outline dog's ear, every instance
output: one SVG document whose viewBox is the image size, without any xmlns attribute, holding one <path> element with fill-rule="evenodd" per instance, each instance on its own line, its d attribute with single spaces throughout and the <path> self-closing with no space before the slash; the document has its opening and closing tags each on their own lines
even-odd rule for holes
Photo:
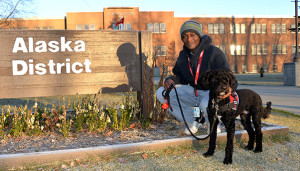
<svg viewBox="0 0 300 171">
<path fill-rule="evenodd" d="M 205 73 L 201 75 L 200 80 L 200 85 L 201 85 L 203 89 L 208 90 L 210 88 L 213 76 L 213 72 L 212 71 L 209 71 L 205 72 Z"/>
<path fill-rule="evenodd" d="M 232 73 L 234 72 L 228 71 L 229 80 L 229 84 L 231 88 L 234 88 L 236 85 L 236 78 L 234 74 Z"/>
</svg>

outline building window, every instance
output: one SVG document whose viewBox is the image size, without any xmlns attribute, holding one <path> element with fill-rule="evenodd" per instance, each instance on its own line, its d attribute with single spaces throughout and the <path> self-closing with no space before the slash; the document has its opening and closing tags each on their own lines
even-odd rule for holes
<svg viewBox="0 0 300 171">
<path fill-rule="evenodd" d="M 282 46 L 281 45 L 277 45 L 277 46 L 276 50 L 277 48 L 277 52 L 275 53 L 280 54 L 282 53 Z"/>
<path fill-rule="evenodd" d="M 287 54 L 287 45 L 282 45 L 282 54 Z"/>
<path fill-rule="evenodd" d="M 277 34 L 281 33 L 281 24 L 277 24 L 276 27 L 276 32 Z"/>
<path fill-rule="evenodd" d="M 292 45 L 292 54 L 295 54 L 296 50 L 296 45 Z M 298 46 L 298 52 L 300 52 L 300 46 Z"/>
<path fill-rule="evenodd" d="M 272 24 L 271 27 L 271 33 L 273 34 L 277 33 L 278 34 L 282 33 L 285 34 L 286 32 L 286 24 Z"/>
<path fill-rule="evenodd" d="M 242 55 L 246 55 L 246 45 L 242 45 L 241 47 L 242 47 L 241 51 L 242 49 Z"/>
<path fill-rule="evenodd" d="M 221 24 L 219 25 L 220 29 L 220 34 L 225 34 L 225 24 Z"/>
<path fill-rule="evenodd" d="M 267 55 L 267 46 L 265 45 L 252 45 L 252 55 Z"/>
<path fill-rule="evenodd" d="M 241 24 L 241 33 L 244 34 L 246 33 L 246 25 L 245 24 Z"/>
<path fill-rule="evenodd" d="M 213 24 L 208 24 L 208 34 L 213 34 L 214 30 L 213 32 L 214 27 L 213 29 Z"/>
<path fill-rule="evenodd" d="M 256 27 L 256 33 L 259 34 L 261 33 L 261 24 L 257 24 Z"/>
<path fill-rule="evenodd" d="M 247 65 L 245 64 L 243 65 L 242 66 L 242 71 L 243 73 L 247 73 Z"/>
<path fill-rule="evenodd" d="M 147 29 L 148 31 L 152 31 L 153 33 L 153 24 L 152 23 L 148 23 L 147 25 Z"/>
<path fill-rule="evenodd" d="M 82 30 L 82 25 L 78 25 L 77 23 L 76 28 L 76 30 Z"/>
<path fill-rule="evenodd" d="M 277 46 L 276 45 L 272 45 L 272 54 L 276 54 L 277 52 Z"/>
<path fill-rule="evenodd" d="M 93 24 L 87 25 L 89 24 L 82 25 L 76 24 L 76 30 L 95 30 L 95 24 Z"/>
<path fill-rule="evenodd" d="M 277 33 L 275 31 L 275 24 L 272 24 L 271 27 L 271 33 L 273 34 Z"/>
<path fill-rule="evenodd" d="M 244 24 L 230 24 L 230 33 L 233 34 L 241 34 L 239 33 L 244 34 L 246 33 L 246 25 Z"/>
<path fill-rule="evenodd" d="M 83 30 L 89 30 L 89 25 L 83 25 Z"/>
<path fill-rule="evenodd" d="M 257 54 L 256 45 L 252 45 L 252 55 L 256 55 Z"/>
<path fill-rule="evenodd" d="M 132 27 L 131 23 L 126 23 L 126 30 L 132 30 Z"/>
<path fill-rule="evenodd" d="M 157 45 L 159 46 L 155 46 L 155 52 L 156 56 L 167 56 L 167 46 L 163 45 Z"/>
<path fill-rule="evenodd" d="M 164 23 L 160 23 L 160 33 L 166 33 L 166 24 Z"/>
<path fill-rule="evenodd" d="M 219 34 L 219 24 L 214 24 L 214 34 Z"/>
<path fill-rule="evenodd" d="M 45 26 L 39 27 L 41 26 L 37 26 L 36 25 L 35 30 L 42 30 L 40 29 L 45 30 L 53 30 L 54 28 L 54 26 Z M 18 29 L 19 29 L 19 28 L 18 27 Z"/>
<path fill-rule="evenodd" d="M 252 66 L 252 71 L 253 73 L 257 73 L 257 66 L 258 65 L 254 64 Z"/>
<path fill-rule="evenodd" d="M 251 24 L 251 34 L 256 34 L 254 33 L 259 34 L 265 34 L 266 32 L 266 24 Z"/>
<path fill-rule="evenodd" d="M 240 31 L 241 28 L 241 25 L 239 24 L 235 24 L 235 32 L 236 34 L 240 34 L 241 33 L 241 29 Z"/>
<path fill-rule="evenodd" d="M 208 24 L 208 34 L 225 34 L 225 25 L 223 24 Z M 202 26 L 201 24 L 201 28 L 202 30 Z"/>
<path fill-rule="evenodd" d="M 89 30 L 95 30 L 95 24 L 91 24 L 90 26 L 89 24 Z"/>
<path fill-rule="evenodd" d="M 276 45 L 272 45 L 272 54 L 287 54 L 287 45 L 283 45 L 280 44 Z"/>
<path fill-rule="evenodd" d="M 266 30 L 267 30 L 266 28 L 266 24 L 262 24 L 262 32 L 260 33 L 265 34 L 266 34 Z"/>
<path fill-rule="evenodd" d="M 154 31 L 153 32 L 155 33 L 159 33 L 160 29 L 159 31 L 159 23 L 154 23 Z"/>
<path fill-rule="evenodd" d="M 164 23 L 153 23 L 155 24 L 151 23 L 148 23 L 147 25 L 147 29 L 148 31 L 152 31 L 154 33 L 166 33 L 166 24 Z"/>
<path fill-rule="evenodd" d="M 251 24 L 251 34 L 255 34 L 256 32 L 255 33 L 256 28 L 255 30 L 255 24 Z"/>
<path fill-rule="evenodd" d="M 295 28 L 295 24 L 291 24 L 291 29 L 294 29 Z M 291 33 L 295 33 L 295 31 L 291 31 Z"/>
<path fill-rule="evenodd" d="M 281 25 L 282 27 L 281 31 L 282 29 L 282 33 L 286 34 L 286 24 L 283 24 Z"/>
<path fill-rule="evenodd" d="M 231 49 L 230 47 L 231 51 L 231 55 L 246 55 L 247 54 L 246 51 L 247 53 L 246 46 L 247 45 L 231 45 Z"/>
<path fill-rule="evenodd" d="M 262 46 L 261 45 L 257 45 L 257 55 L 261 55 L 262 53 Z"/>
<path fill-rule="evenodd" d="M 262 53 L 263 55 L 267 55 L 267 45 L 262 45 Z"/>
</svg>

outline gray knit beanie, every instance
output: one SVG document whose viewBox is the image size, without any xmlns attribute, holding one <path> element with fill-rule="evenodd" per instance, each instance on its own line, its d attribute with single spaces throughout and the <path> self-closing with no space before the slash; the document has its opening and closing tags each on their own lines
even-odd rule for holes
<svg viewBox="0 0 300 171">
<path fill-rule="evenodd" d="M 182 39 L 183 37 L 183 35 L 188 32 L 191 32 L 196 33 L 201 39 L 202 33 L 202 28 L 198 22 L 194 20 L 188 20 L 190 21 L 186 21 L 185 24 L 184 22 L 180 29 L 180 34 Z"/>
</svg>

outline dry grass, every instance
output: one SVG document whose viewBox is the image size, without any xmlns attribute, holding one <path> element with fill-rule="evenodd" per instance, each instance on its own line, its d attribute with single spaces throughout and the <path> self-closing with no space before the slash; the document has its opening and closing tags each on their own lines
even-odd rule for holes
<svg viewBox="0 0 300 171">
<path fill-rule="evenodd" d="M 207 149 L 207 145 L 197 146 L 185 146 L 178 148 L 168 148 L 164 150 L 156 151 L 145 151 L 140 153 L 104 156 L 100 156 L 92 159 L 88 159 L 85 161 L 72 161 L 53 165 L 41 168 L 47 170 L 59 169 L 84 170 L 299 170 L 300 166 L 300 127 L 300 117 L 280 111 L 274 110 L 270 118 L 263 121 L 265 122 L 287 126 L 291 129 L 289 135 L 278 135 L 268 138 L 264 138 L 264 144 L 263 142 L 264 151 L 258 154 L 251 151 L 246 151 L 242 148 L 245 144 L 242 142 L 234 144 L 233 163 L 232 165 L 223 165 L 222 162 L 225 154 L 224 150 L 225 144 L 218 144 L 214 156 L 205 159 L 202 155 Z"/>
</svg>

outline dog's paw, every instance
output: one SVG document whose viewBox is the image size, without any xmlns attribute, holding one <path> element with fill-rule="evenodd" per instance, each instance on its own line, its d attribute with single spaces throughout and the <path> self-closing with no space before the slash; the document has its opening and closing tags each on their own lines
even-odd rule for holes
<svg viewBox="0 0 300 171">
<path fill-rule="evenodd" d="M 247 145 L 244 149 L 250 151 L 251 149 L 252 151 L 254 147 L 252 146 Z"/>
<path fill-rule="evenodd" d="M 225 158 L 223 162 L 224 165 L 232 164 L 232 159 L 229 159 Z"/>
<path fill-rule="evenodd" d="M 209 152 L 209 151 L 203 154 L 203 156 L 207 158 L 208 157 L 212 156 L 214 153 L 213 152 Z"/>
<path fill-rule="evenodd" d="M 255 148 L 254 151 L 254 153 L 259 153 L 263 151 L 263 150 L 259 148 L 260 149 Z"/>
</svg>

